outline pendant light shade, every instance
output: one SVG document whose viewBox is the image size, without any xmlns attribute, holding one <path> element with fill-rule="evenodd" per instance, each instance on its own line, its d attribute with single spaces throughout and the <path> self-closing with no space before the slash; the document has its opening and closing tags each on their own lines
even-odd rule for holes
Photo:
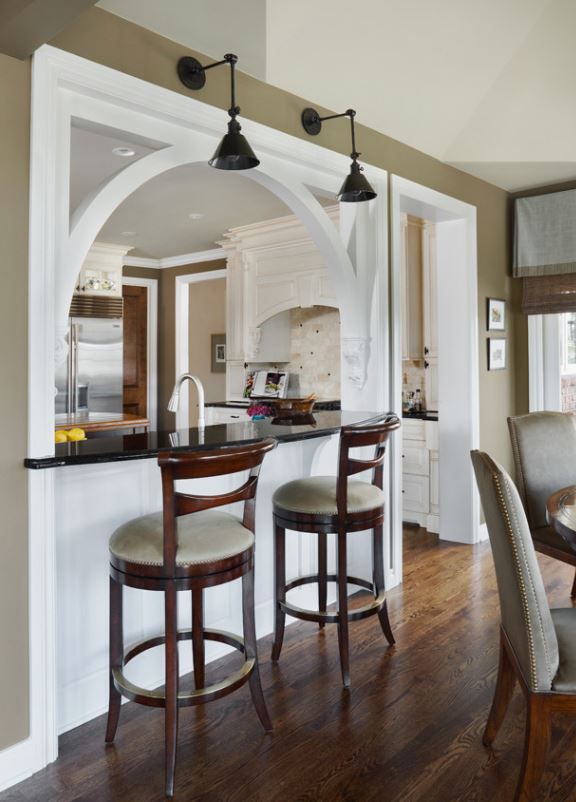
<svg viewBox="0 0 576 802">
<path fill-rule="evenodd" d="M 378 196 L 362 172 L 363 168 L 359 165 L 357 160 L 360 155 L 356 150 L 354 119 L 356 112 L 352 109 L 348 109 L 345 113 L 321 117 L 314 108 L 307 108 L 302 111 L 301 121 L 304 128 L 308 134 L 314 136 L 320 133 L 324 121 L 348 116 L 350 120 L 351 128 L 352 151 L 350 155 L 352 160 L 349 174 L 346 178 L 337 196 L 340 202 L 357 202 L 368 201 Z"/>
<path fill-rule="evenodd" d="M 254 153 L 247 140 L 241 132 L 241 125 L 234 119 L 228 123 L 228 132 L 221 141 L 213 156 L 209 161 L 209 165 L 215 168 L 225 170 L 240 170 L 249 169 L 258 166 L 260 162 Z"/>
<path fill-rule="evenodd" d="M 363 173 L 362 169 L 355 159 L 353 160 L 350 168 L 350 172 L 343 183 L 337 197 L 340 202 L 355 202 L 368 201 L 378 196 L 372 187 Z"/>
<path fill-rule="evenodd" d="M 236 105 L 235 92 L 235 68 L 238 58 L 233 54 L 226 54 L 223 60 L 203 67 L 194 57 L 182 57 L 178 64 L 178 74 L 182 83 L 191 89 L 197 90 L 204 86 L 206 79 L 205 73 L 209 69 L 225 64 L 229 64 L 231 69 L 231 105 L 228 111 L 230 118 L 228 125 L 228 131 L 224 136 L 209 163 L 214 168 L 225 170 L 242 170 L 254 168 L 260 163 L 242 132 L 240 124 L 236 119 L 240 112 L 240 108 Z"/>
</svg>

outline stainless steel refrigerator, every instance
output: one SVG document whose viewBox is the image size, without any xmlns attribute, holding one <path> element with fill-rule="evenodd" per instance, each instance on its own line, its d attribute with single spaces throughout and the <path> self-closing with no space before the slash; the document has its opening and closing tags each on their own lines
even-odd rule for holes
<svg viewBox="0 0 576 802">
<path fill-rule="evenodd" d="M 121 318 L 71 317 L 68 334 L 69 351 L 67 361 L 56 369 L 56 415 L 73 414 L 81 417 L 90 413 L 123 413 L 123 322 Z"/>
</svg>

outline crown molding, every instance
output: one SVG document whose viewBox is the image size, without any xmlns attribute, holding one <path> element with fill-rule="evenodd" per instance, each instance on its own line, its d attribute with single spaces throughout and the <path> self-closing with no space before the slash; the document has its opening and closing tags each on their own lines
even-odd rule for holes
<svg viewBox="0 0 576 802">
<path fill-rule="evenodd" d="M 226 259 L 226 254 L 223 248 L 217 248 L 208 250 L 190 253 L 157 259 L 144 257 L 128 256 L 122 261 L 125 266 L 153 269 L 164 269 L 195 264 L 223 259 Z"/>
</svg>

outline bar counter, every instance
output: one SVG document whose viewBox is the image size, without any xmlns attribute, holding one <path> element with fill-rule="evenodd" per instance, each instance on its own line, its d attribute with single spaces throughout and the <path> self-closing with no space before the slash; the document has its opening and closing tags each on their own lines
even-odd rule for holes
<svg viewBox="0 0 576 802">
<path fill-rule="evenodd" d="M 381 413 L 340 411 L 315 411 L 309 415 L 301 415 L 290 418 L 239 421 L 234 423 L 210 425 L 203 429 L 193 428 L 175 432 L 155 431 L 119 436 L 114 435 L 55 445 L 55 456 L 35 457 L 28 458 L 23 462 L 27 468 L 38 469 L 152 458 L 164 450 L 189 450 L 219 448 L 256 442 L 269 437 L 276 439 L 279 443 L 329 436 L 338 432 L 342 426 L 359 423 L 367 423 L 373 419 L 381 417 Z"/>
<path fill-rule="evenodd" d="M 57 445 L 54 456 L 36 456 L 25 461 L 30 470 L 29 481 L 54 483 L 53 535 L 56 558 L 56 587 L 58 679 L 58 730 L 63 733 L 101 714 L 107 709 L 109 628 L 108 620 L 109 570 L 108 540 L 117 527 L 129 520 L 162 510 L 161 474 L 156 457 L 161 450 L 174 449 L 186 451 L 239 445 L 273 437 L 279 445 L 266 456 L 261 472 L 255 506 L 256 542 L 255 575 L 256 626 L 259 638 L 272 632 L 275 606 L 273 584 L 274 566 L 272 501 L 275 490 L 287 481 L 315 475 L 335 475 L 338 463 L 339 432 L 343 425 L 368 422 L 382 416 L 374 412 L 319 411 L 304 420 L 248 420 L 174 432 L 150 432 L 122 436 L 112 433 L 102 437 Z M 145 594 L 126 591 L 124 626 L 126 643 L 136 642 L 162 631 L 164 617 L 162 594 Z M 205 626 L 235 632 L 240 631 L 241 596 L 239 583 L 233 582 L 206 592 Z M 293 532 L 287 551 L 287 576 L 314 574 L 317 557 L 314 539 L 306 534 Z M 129 666 L 136 683 L 153 689 L 165 681 L 161 650 L 155 649 L 141 655 Z M 235 474 L 183 481 L 180 490 L 209 495 L 230 493 L 240 482 Z M 371 538 L 356 534 L 349 546 L 351 573 L 356 576 L 371 576 Z M 315 607 L 318 593 L 311 585 L 293 590 L 294 601 L 301 607 Z M 182 599 L 179 610 L 179 627 L 189 628 L 192 614 L 189 599 Z M 206 662 L 219 658 L 227 648 L 221 644 L 207 643 Z M 183 674 L 191 670 L 192 649 L 183 649 L 179 668 Z M 390 520 L 385 521 L 386 555 L 390 553 Z M 335 601 L 335 588 L 330 584 L 328 602 Z M 334 551 L 330 543 L 329 568 L 334 566 Z M 226 509 L 233 514 L 241 514 L 237 505 Z"/>
</svg>

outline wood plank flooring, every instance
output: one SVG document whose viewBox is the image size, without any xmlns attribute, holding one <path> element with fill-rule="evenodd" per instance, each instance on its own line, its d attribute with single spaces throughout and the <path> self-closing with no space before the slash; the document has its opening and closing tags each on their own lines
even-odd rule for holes
<svg viewBox="0 0 576 802">
<path fill-rule="evenodd" d="M 341 689 L 336 632 L 332 625 L 321 631 L 313 624 L 300 622 L 287 628 L 282 659 L 276 668 L 269 661 L 271 637 L 260 641 L 263 687 L 275 728 L 270 736 L 262 732 L 246 687 L 230 697 L 201 708 L 181 710 L 176 801 L 213 802 L 511 802 L 521 759 L 524 709 L 518 690 L 493 752 L 482 747 L 481 737 L 492 696 L 498 652 L 499 609 L 489 545 L 470 547 L 443 543 L 421 530 L 405 530 L 405 584 L 389 593 L 390 618 L 398 645 L 389 649 L 374 618 L 351 625 L 352 688 L 349 693 Z M 123 708 L 115 746 L 104 747 L 104 716 L 61 737 L 59 761 L 0 796 L 0 802 L 156 802 L 163 799 L 163 712 L 130 704 Z M 541 793 L 542 802 L 576 801 L 576 721 L 558 718 L 553 729 L 553 746 Z M 569 606 L 573 568 L 538 555 L 552 606 Z M 234 657 L 209 667 L 208 679 L 224 674 Z"/>
</svg>

